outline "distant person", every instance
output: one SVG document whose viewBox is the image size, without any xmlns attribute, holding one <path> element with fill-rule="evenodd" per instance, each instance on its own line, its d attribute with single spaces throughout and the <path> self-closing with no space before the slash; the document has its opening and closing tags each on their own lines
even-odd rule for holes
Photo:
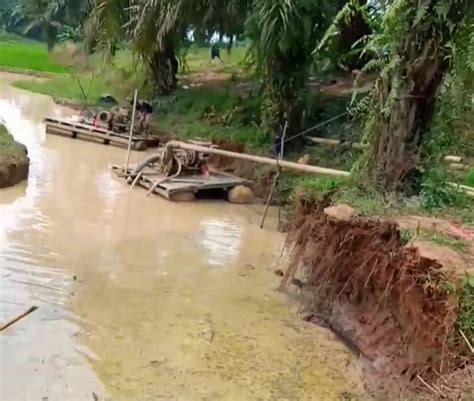
<svg viewBox="0 0 474 401">
<path fill-rule="evenodd" d="M 146 101 L 141 101 L 137 106 L 137 110 L 139 113 L 140 131 L 145 134 L 146 138 L 149 135 L 151 128 L 153 120 L 153 109 L 150 103 Z"/>
<path fill-rule="evenodd" d="M 179 66 L 179 62 L 176 56 L 173 54 L 170 61 L 171 63 L 171 69 L 174 76 L 175 76 L 178 74 Z"/>
<path fill-rule="evenodd" d="M 213 44 L 211 47 L 211 59 L 213 62 L 217 60 L 221 61 L 220 53 L 220 49 L 218 45 L 217 44 Z"/>
</svg>

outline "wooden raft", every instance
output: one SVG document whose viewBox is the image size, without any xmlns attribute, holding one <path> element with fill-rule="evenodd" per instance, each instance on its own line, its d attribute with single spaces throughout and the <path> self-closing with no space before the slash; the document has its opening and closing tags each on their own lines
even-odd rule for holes
<svg viewBox="0 0 474 401">
<path fill-rule="evenodd" d="M 47 118 L 45 119 L 46 127 L 46 133 L 56 135 L 64 136 L 83 140 L 126 148 L 128 147 L 128 142 L 129 138 L 127 134 L 123 133 L 117 133 L 100 127 L 96 127 L 92 125 L 86 124 L 71 120 L 63 119 Z M 132 149 L 142 151 L 152 147 L 157 147 L 160 143 L 159 138 L 152 136 L 147 137 L 142 135 L 134 135 L 132 138 Z"/>
<path fill-rule="evenodd" d="M 161 174 L 154 168 L 148 167 L 143 170 L 140 178 L 136 184 L 150 191 L 154 187 L 153 193 L 161 196 L 169 200 L 174 200 L 175 196 L 180 193 L 191 193 L 197 196 L 201 195 L 207 191 L 216 190 L 220 190 L 227 191 L 239 185 L 248 185 L 250 181 L 225 173 L 215 170 L 211 170 L 208 175 L 184 175 L 176 177 L 168 178 Z M 135 165 L 130 165 L 127 173 L 125 171 L 125 166 L 117 165 L 111 165 L 112 169 L 119 177 L 128 179 L 135 168 Z"/>
</svg>

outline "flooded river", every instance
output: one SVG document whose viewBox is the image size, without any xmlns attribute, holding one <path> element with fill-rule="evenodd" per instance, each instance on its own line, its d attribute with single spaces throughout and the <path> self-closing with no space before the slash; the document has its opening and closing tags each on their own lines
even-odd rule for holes
<svg viewBox="0 0 474 401">
<path fill-rule="evenodd" d="M 141 189 L 131 190 L 111 174 L 109 164 L 124 161 L 125 150 L 45 134 L 42 120 L 46 115 L 67 116 L 72 112 L 56 106 L 49 98 L 13 89 L 4 75 L 0 77 L 0 116 L 17 139 L 28 147 L 31 162 L 29 182 L 0 192 L 0 322 L 5 322 L 34 305 L 40 306 L 37 311 L 0 334 L 0 399 L 11 401 L 175 400 L 180 401 L 229 400 L 365 400 L 354 358 L 330 332 L 299 320 L 289 300 L 277 291 L 278 279 L 273 273 L 283 239 L 275 230 L 275 221 L 271 219 L 265 231 L 258 228 L 262 210 L 259 206 L 248 207 L 208 201 L 191 204 L 174 204 L 155 197 L 147 197 Z"/>
</svg>

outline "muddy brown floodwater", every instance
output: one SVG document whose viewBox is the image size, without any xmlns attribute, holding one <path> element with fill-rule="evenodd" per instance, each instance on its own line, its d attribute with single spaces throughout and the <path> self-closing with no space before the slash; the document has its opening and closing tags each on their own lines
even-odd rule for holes
<svg viewBox="0 0 474 401">
<path fill-rule="evenodd" d="M 162 400 L 192 401 L 217 400 L 361 400 L 365 398 L 355 359 L 330 332 L 301 321 L 287 298 L 275 290 L 279 280 L 272 271 L 280 252 L 283 237 L 275 231 L 275 220 L 264 231 L 258 228 L 262 209 L 208 201 L 191 204 L 175 204 L 153 197 L 145 197 L 144 191 L 130 189 L 110 174 L 109 164 L 124 161 L 125 150 L 45 135 L 42 119 L 47 115 L 66 116 L 72 112 L 54 105 L 50 98 L 14 89 L 8 85 L 8 75 L 0 75 L 0 116 L 16 138 L 28 147 L 31 163 L 29 182 L 0 192 L 0 318 L 3 322 L 36 304 L 40 309 L 0 334 L 0 399 L 12 401 L 35 400 L 60 401 L 125 400 L 129 401 Z"/>
</svg>

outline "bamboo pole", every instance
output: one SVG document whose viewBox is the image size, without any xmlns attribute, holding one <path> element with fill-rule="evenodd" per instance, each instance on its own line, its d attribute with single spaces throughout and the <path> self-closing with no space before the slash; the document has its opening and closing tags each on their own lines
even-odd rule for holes
<svg viewBox="0 0 474 401">
<path fill-rule="evenodd" d="M 16 317 L 0 327 L 0 332 L 2 332 L 3 331 L 17 322 L 30 314 L 38 309 L 38 306 L 32 306 L 32 307 L 28 309 L 28 310 L 21 314 Z"/>
<path fill-rule="evenodd" d="M 132 118 L 131 122 L 129 139 L 127 152 L 126 167 L 125 172 L 128 172 L 128 168 L 130 161 L 133 133 L 135 120 L 136 110 L 137 100 L 138 94 L 138 90 L 136 89 L 135 91 L 134 98 L 132 114 Z"/>
<path fill-rule="evenodd" d="M 461 184 L 455 183 L 450 182 L 449 184 L 453 186 L 455 186 L 462 189 L 467 191 L 474 192 L 474 187 Z"/>
<path fill-rule="evenodd" d="M 449 166 L 450 170 L 455 171 L 465 171 L 469 169 L 469 166 L 465 164 L 459 163 L 451 163 Z"/>
<path fill-rule="evenodd" d="M 457 163 L 461 163 L 462 161 L 462 157 L 458 156 L 449 155 L 444 158 L 444 161 L 449 162 Z"/>
<path fill-rule="evenodd" d="M 456 183 L 448 182 L 449 185 L 459 190 L 464 192 L 468 197 L 474 199 L 474 187 L 472 187 Z"/>
<path fill-rule="evenodd" d="M 273 197 L 274 192 L 279 182 L 281 171 L 280 162 L 283 158 L 284 154 L 284 150 L 285 140 L 288 126 L 288 122 L 286 120 L 280 144 L 281 147 L 279 155 L 276 155 L 277 167 L 277 172 L 273 182 L 272 187 L 267 200 L 265 210 L 261 222 L 260 229 L 264 229 L 263 228 L 271 201 Z M 280 220 L 280 215 L 278 219 Z"/>
<path fill-rule="evenodd" d="M 318 174 L 341 177 L 350 177 L 350 172 L 316 166 L 300 164 L 283 160 L 276 160 L 271 158 L 241 153 L 234 152 L 186 143 L 178 141 L 171 141 L 166 144 L 166 147 L 190 150 L 196 151 L 208 154 L 212 154 L 259 163 L 274 166 L 279 166 L 283 168 L 293 170 L 314 174 Z"/>
<path fill-rule="evenodd" d="M 309 140 L 314 143 L 327 145 L 332 146 L 336 146 L 340 144 L 341 142 L 340 140 L 334 139 L 325 138 L 315 137 L 308 137 Z"/>
</svg>

